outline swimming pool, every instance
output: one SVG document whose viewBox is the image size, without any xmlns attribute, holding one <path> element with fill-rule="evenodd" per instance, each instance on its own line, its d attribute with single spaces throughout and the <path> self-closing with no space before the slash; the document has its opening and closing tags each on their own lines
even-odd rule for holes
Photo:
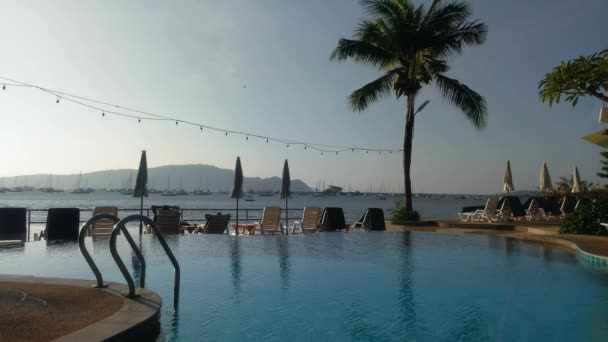
<svg viewBox="0 0 608 342">
<path fill-rule="evenodd" d="M 423 233 L 365 232 L 361 233 L 322 233 L 304 236 L 256 236 L 192 235 L 168 237 L 168 242 L 181 264 L 182 278 L 180 308 L 177 316 L 172 313 L 173 271 L 157 241 L 146 234 L 139 241 L 147 263 L 147 287 L 160 294 L 163 299 L 161 340 L 175 341 L 226 340 L 254 340 L 277 341 L 289 340 L 426 341 L 482 341 L 489 340 L 522 341 L 548 340 L 555 341 L 608 341 L 608 274 L 582 266 L 573 255 L 559 249 L 496 237 Z M 0 273 L 73 278 L 95 279 L 74 243 L 48 245 L 44 242 L 31 242 L 20 248 L 0 249 Z M 88 247 L 107 281 L 125 282 L 109 254 L 107 242 L 86 240 Z M 123 238 L 119 236 L 119 251 L 131 270 L 135 269 L 136 260 Z"/>
</svg>

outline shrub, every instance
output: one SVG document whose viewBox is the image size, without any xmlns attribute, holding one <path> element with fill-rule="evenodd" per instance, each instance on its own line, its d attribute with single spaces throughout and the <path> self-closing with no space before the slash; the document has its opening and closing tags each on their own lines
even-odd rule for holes
<svg viewBox="0 0 608 342">
<path fill-rule="evenodd" d="M 589 203 L 583 205 L 576 210 L 565 217 L 560 227 L 560 234 L 578 234 L 601 235 L 606 235 L 607 231 L 600 223 L 604 222 L 608 222 L 608 199 L 600 199 L 596 198 Z"/>
<path fill-rule="evenodd" d="M 403 200 L 400 199 L 395 202 L 395 207 L 389 210 L 393 221 L 420 221 L 421 215 L 417 211 L 409 209 L 410 210 L 406 210 Z"/>
</svg>

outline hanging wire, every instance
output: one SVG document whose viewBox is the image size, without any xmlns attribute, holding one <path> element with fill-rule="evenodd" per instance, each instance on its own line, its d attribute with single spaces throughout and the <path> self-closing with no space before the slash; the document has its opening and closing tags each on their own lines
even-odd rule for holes
<svg viewBox="0 0 608 342">
<path fill-rule="evenodd" d="M 174 121 L 177 127 L 180 123 L 197 127 L 202 131 L 204 128 L 219 132 L 225 133 L 226 137 L 230 133 L 246 136 L 246 140 L 249 140 L 249 136 L 264 139 L 268 142 L 271 141 L 284 144 L 288 147 L 291 145 L 303 145 L 305 150 L 308 148 L 321 152 L 333 152 L 337 154 L 349 150 L 353 152 L 358 151 L 374 152 L 383 153 L 402 152 L 404 149 L 385 149 L 347 146 L 316 143 L 281 138 L 261 135 L 248 132 L 231 130 L 219 127 L 215 127 L 150 112 L 114 104 L 61 91 L 23 82 L 5 77 L 0 76 L 0 80 L 7 81 L 1 84 L 4 91 L 7 86 L 23 87 L 36 89 L 54 96 L 57 98 L 56 103 L 59 103 L 61 99 L 83 107 L 102 112 L 102 117 L 107 116 L 105 114 L 136 119 L 140 122 L 143 120 L 158 121 Z M 111 107 L 115 109 L 110 110 L 99 106 Z"/>
</svg>

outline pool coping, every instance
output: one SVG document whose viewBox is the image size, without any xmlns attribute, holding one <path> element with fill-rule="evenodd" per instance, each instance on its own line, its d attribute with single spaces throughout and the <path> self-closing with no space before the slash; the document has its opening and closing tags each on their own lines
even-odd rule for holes
<svg viewBox="0 0 608 342">
<path fill-rule="evenodd" d="M 525 222 L 520 222 L 503 224 L 483 223 L 472 223 L 462 222 L 455 220 L 426 220 L 419 223 L 411 222 L 404 224 L 387 221 L 387 230 L 392 231 L 416 231 L 432 233 L 473 234 L 471 235 L 488 235 L 534 242 L 543 244 L 556 246 L 573 253 L 581 263 L 597 268 L 608 269 L 608 236 L 587 236 L 564 234 L 559 234 L 559 227 L 555 225 L 545 224 L 532 224 Z M 599 254 L 586 250 L 589 241 L 595 241 L 596 244 L 601 244 L 607 251 L 605 254 Z"/>
<path fill-rule="evenodd" d="M 103 319 L 54 340 L 60 342 L 93 341 L 127 341 L 136 339 L 140 341 L 155 340 L 160 332 L 160 311 L 162 304 L 160 296 L 149 290 L 141 288 L 137 290 L 138 297 L 134 299 L 127 298 L 128 289 L 127 285 L 111 282 L 107 282 L 108 287 L 99 290 L 121 297 L 123 301 L 121 308 L 113 314 Z M 25 283 L 83 287 L 89 288 L 96 282 L 89 280 L 58 278 L 47 278 L 31 276 L 13 275 L 0 275 L 0 282 L 20 282 Z"/>
</svg>

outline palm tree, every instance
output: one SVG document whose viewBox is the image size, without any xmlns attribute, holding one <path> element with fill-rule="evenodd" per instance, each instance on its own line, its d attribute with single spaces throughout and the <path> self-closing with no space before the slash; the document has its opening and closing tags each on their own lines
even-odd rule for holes
<svg viewBox="0 0 608 342">
<path fill-rule="evenodd" d="M 413 134 L 416 112 L 414 111 L 416 98 L 423 86 L 435 84 L 445 99 L 460 109 L 476 128 L 481 129 L 487 125 L 487 112 L 485 99 L 466 85 L 445 75 L 449 70 L 448 60 L 452 57 L 460 54 L 465 46 L 479 45 L 484 42 L 487 31 L 486 25 L 476 20 L 468 21 L 471 14 L 470 6 L 464 2 L 448 2 L 441 0 L 433 0 L 428 8 L 422 5 L 414 6 L 410 0 L 364 0 L 363 4 L 372 19 L 361 21 L 354 34 L 354 39 L 340 39 L 337 46 L 331 55 L 330 60 L 344 61 L 350 59 L 356 62 L 373 66 L 383 73 L 381 77 L 354 91 L 347 99 L 352 111 L 362 111 L 372 103 L 393 92 L 397 99 L 406 96 L 405 132 L 403 146 L 403 159 L 405 194 L 405 209 L 412 212 L 412 186 L 410 176 Z"/>
</svg>

